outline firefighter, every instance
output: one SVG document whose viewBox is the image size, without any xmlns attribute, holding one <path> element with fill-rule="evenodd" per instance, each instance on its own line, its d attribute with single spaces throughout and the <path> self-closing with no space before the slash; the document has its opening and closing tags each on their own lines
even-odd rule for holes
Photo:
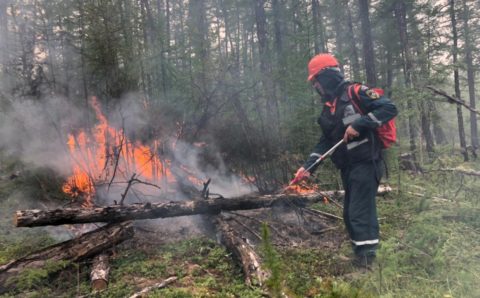
<svg viewBox="0 0 480 298">
<path fill-rule="evenodd" d="M 313 57 L 308 64 L 308 80 L 321 97 L 323 105 L 323 110 L 318 120 L 323 134 L 304 165 L 297 172 L 295 178 L 299 180 L 309 176 L 315 171 L 316 166 L 310 167 L 317 159 L 340 140 L 344 140 L 343 144 L 335 150 L 331 157 L 332 161 L 340 171 L 345 192 L 343 217 L 352 245 L 355 257 L 352 261 L 355 265 L 369 268 L 376 255 L 376 251 L 379 241 L 379 228 L 375 200 L 380 180 L 383 173 L 382 152 L 382 146 L 375 129 L 397 115 L 397 110 L 394 104 L 386 97 L 366 86 L 357 84 L 358 88 L 353 88 L 354 83 L 346 81 L 339 67 L 339 63 L 333 55 L 326 53 L 322 53 Z M 352 103 L 351 96 L 357 96 L 358 107 Z M 354 89 L 358 90 L 355 95 L 349 94 Z M 363 109 L 364 113 L 360 113 L 359 109 Z"/>
</svg>

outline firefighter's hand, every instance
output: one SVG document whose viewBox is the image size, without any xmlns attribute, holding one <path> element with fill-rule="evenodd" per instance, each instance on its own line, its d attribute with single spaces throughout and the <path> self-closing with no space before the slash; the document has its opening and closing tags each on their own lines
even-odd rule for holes
<svg viewBox="0 0 480 298">
<path fill-rule="evenodd" d="M 350 124 L 345 132 L 344 137 L 343 139 L 345 143 L 348 143 L 348 141 L 354 138 L 359 136 L 359 132 L 356 130 L 355 130 Z"/>
<path fill-rule="evenodd" d="M 305 169 L 306 168 L 302 167 L 298 169 L 295 175 L 295 177 L 292 181 L 292 185 L 293 184 L 297 183 L 304 179 L 309 177 L 310 176 L 310 172 L 305 170 Z"/>
</svg>

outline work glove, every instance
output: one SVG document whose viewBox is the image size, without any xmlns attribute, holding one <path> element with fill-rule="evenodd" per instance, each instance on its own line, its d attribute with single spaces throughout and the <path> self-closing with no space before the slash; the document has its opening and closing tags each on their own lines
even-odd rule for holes
<svg viewBox="0 0 480 298">
<path fill-rule="evenodd" d="M 348 141 L 354 138 L 359 136 L 359 132 L 356 130 L 350 125 L 349 125 L 346 130 L 343 139 L 345 143 L 348 143 Z"/>
<path fill-rule="evenodd" d="M 305 169 L 306 168 L 302 167 L 298 169 L 295 175 L 295 178 L 289 183 L 291 184 L 295 184 L 299 182 L 304 179 L 308 178 L 310 176 L 310 172 L 305 170 Z"/>
</svg>

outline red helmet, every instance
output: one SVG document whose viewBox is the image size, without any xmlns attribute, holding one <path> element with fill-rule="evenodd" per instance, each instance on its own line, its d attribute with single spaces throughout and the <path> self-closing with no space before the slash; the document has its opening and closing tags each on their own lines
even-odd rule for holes
<svg viewBox="0 0 480 298">
<path fill-rule="evenodd" d="M 338 61 L 336 59 L 333 55 L 326 53 L 320 53 L 312 58 L 309 62 L 308 65 L 308 71 L 309 73 L 307 81 L 311 81 L 314 77 L 316 75 L 323 70 L 330 67 L 338 67 L 339 65 Z"/>
</svg>

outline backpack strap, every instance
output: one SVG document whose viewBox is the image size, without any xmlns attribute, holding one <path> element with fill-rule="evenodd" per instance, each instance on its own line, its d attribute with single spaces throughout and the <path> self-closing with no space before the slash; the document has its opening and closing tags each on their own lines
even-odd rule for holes
<svg viewBox="0 0 480 298">
<path fill-rule="evenodd" d="M 360 107 L 359 96 L 359 92 L 361 88 L 362 85 L 360 84 L 353 84 L 348 87 L 348 98 L 349 98 L 351 102 L 355 107 L 361 114 L 365 114 L 365 112 Z"/>
</svg>

